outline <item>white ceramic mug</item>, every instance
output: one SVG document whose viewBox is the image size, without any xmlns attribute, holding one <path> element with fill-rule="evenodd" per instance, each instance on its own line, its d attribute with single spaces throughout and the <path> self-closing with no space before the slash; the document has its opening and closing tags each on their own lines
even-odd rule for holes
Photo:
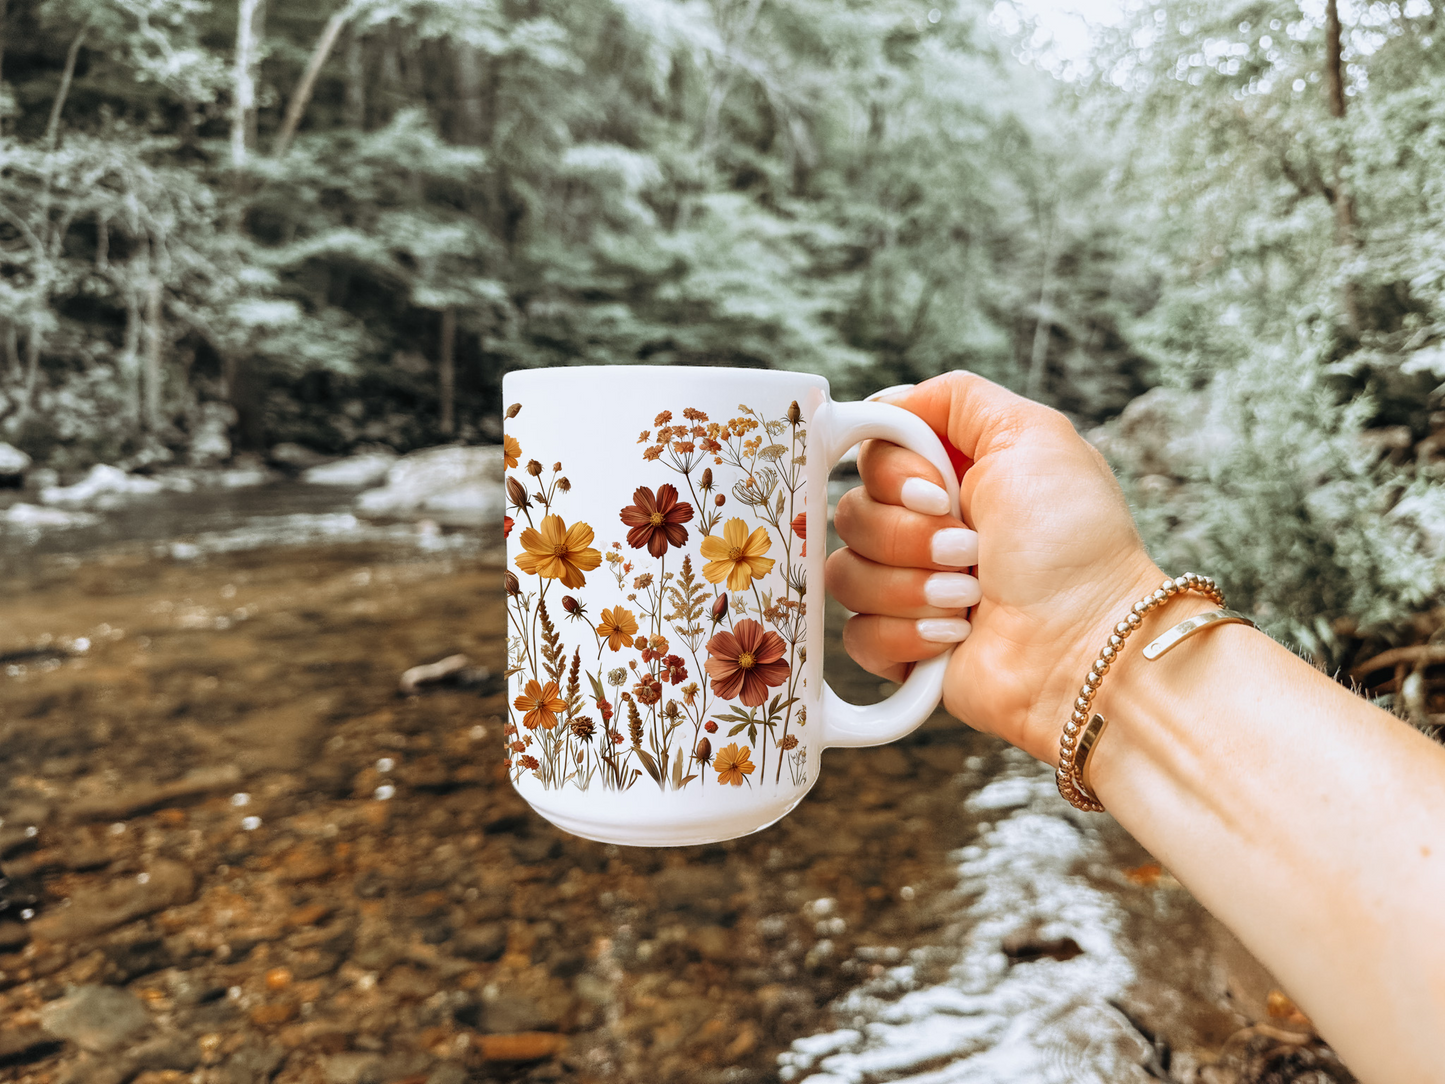
<svg viewBox="0 0 1445 1084">
<path fill-rule="evenodd" d="M 938 705 L 950 652 L 916 666 L 898 691 L 879 704 L 857 707 L 838 698 L 822 681 L 827 476 L 842 454 L 863 439 L 883 438 L 923 454 L 945 478 L 954 516 L 959 515 L 957 478 L 939 437 L 916 415 L 881 402 L 832 402 L 826 380 L 814 375 L 766 370 L 633 366 L 581 366 L 511 372 L 504 377 L 508 579 L 508 768 L 516 789 L 540 815 L 572 834 L 609 843 L 656 846 L 701 844 L 765 829 L 795 807 L 817 779 L 823 748 L 885 744 L 915 730 Z"/>
</svg>

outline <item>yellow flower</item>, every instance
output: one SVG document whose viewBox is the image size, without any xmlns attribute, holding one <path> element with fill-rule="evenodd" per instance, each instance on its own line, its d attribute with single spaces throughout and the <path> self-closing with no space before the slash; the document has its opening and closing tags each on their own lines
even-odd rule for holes
<svg viewBox="0 0 1445 1084">
<path fill-rule="evenodd" d="M 638 629 L 634 614 L 625 608 L 618 606 L 612 609 L 603 609 L 597 629 L 598 635 L 607 638 L 608 644 L 614 652 L 621 650 L 623 646 L 630 646 L 631 638 L 637 633 Z"/>
<path fill-rule="evenodd" d="M 506 468 L 514 468 L 518 465 L 521 452 L 520 443 L 510 435 L 504 435 L 504 462 Z"/>
<path fill-rule="evenodd" d="M 539 726 L 549 731 L 556 725 L 558 714 L 566 710 L 566 702 L 560 698 L 560 691 L 556 682 L 548 681 L 543 687 L 537 680 L 528 680 L 524 693 L 515 699 L 514 708 L 525 713 L 523 723 L 529 729 L 535 729 Z"/>
<path fill-rule="evenodd" d="M 732 743 L 717 752 L 713 767 L 718 773 L 718 784 L 730 784 L 734 786 L 741 786 L 745 777 L 756 769 L 749 759 L 750 747 L 739 747 L 736 743 Z"/>
<path fill-rule="evenodd" d="M 540 530 L 529 527 L 521 533 L 520 542 L 526 552 L 518 556 L 514 563 L 525 573 L 558 579 L 568 588 L 577 588 L 586 585 L 583 573 L 597 568 L 601 562 L 601 552 L 589 546 L 595 536 L 592 528 L 584 522 L 578 521 L 568 528 L 561 517 L 554 514 L 544 517 Z"/>
<path fill-rule="evenodd" d="M 765 528 L 760 526 L 748 535 L 745 522 L 740 518 L 732 518 L 726 522 L 721 536 L 711 534 L 701 540 L 701 555 L 709 560 L 702 570 L 705 578 L 716 585 L 726 579 L 728 591 L 745 591 L 753 579 L 768 575 L 776 561 L 761 556 L 770 549 L 771 539 Z"/>
</svg>

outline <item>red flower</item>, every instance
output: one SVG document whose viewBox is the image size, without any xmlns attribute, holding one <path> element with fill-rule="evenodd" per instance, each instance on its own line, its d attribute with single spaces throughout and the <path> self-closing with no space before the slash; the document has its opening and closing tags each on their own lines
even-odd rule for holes
<svg viewBox="0 0 1445 1084">
<path fill-rule="evenodd" d="M 670 654 L 662 660 L 663 666 L 660 676 L 674 686 L 687 679 L 687 672 L 685 666 L 685 660 L 675 654 Z"/>
<path fill-rule="evenodd" d="M 678 491 L 672 484 L 666 483 L 658 487 L 655 495 L 646 487 L 638 487 L 634 494 L 634 504 L 622 509 L 620 515 L 622 522 L 631 528 L 627 535 L 627 543 L 634 548 L 646 547 L 653 557 L 663 557 L 669 545 L 680 548 L 687 540 L 687 530 L 683 525 L 693 517 L 694 511 L 690 504 L 678 501 Z"/>
<path fill-rule="evenodd" d="M 806 557 L 806 512 L 800 512 L 791 522 L 791 530 L 801 539 L 803 539 L 803 545 L 800 552 L 800 556 Z"/>
<path fill-rule="evenodd" d="M 765 630 L 761 624 L 752 619 L 743 619 L 735 623 L 732 632 L 718 632 L 706 645 L 710 655 L 704 666 L 711 679 L 714 692 L 724 699 L 739 698 L 745 706 L 760 706 L 766 701 L 768 688 L 782 685 L 790 676 L 791 666 L 782 660 L 787 646 L 777 633 Z"/>
<path fill-rule="evenodd" d="M 652 674 L 644 674 L 638 684 L 634 686 L 634 692 L 639 702 L 645 705 L 653 705 L 660 701 L 662 694 L 662 686 Z"/>
<path fill-rule="evenodd" d="M 513 518 L 509 516 L 504 516 L 504 537 L 509 537 L 511 529 L 513 528 L 514 522 Z"/>
</svg>

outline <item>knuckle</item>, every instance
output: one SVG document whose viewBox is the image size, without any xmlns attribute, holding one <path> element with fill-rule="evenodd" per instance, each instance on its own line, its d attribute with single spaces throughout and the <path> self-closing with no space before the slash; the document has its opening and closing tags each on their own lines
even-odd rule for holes
<svg viewBox="0 0 1445 1084">
<path fill-rule="evenodd" d="M 860 487 L 853 487 L 843 493 L 838 502 L 833 517 L 834 527 L 840 537 L 846 541 L 851 533 L 856 530 L 859 522 L 860 505 L 864 495 Z"/>
</svg>

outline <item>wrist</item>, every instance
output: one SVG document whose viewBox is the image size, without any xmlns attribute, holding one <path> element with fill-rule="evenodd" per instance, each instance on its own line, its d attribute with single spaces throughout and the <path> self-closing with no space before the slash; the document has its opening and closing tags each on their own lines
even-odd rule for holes
<svg viewBox="0 0 1445 1084">
<path fill-rule="evenodd" d="M 1064 699 L 1049 719 L 1042 721 L 1042 740 L 1048 743 L 1043 759 L 1057 767 L 1061 755 L 1060 740 L 1068 732 L 1067 742 L 1073 746 L 1086 722 L 1097 713 L 1109 719 L 1117 707 L 1134 702 L 1140 695 L 1138 687 L 1148 683 L 1148 661 L 1143 656 L 1143 647 L 1166 630 L 1188 618 L 1219 608 L 1219 603 L 1192 588 L 1171 586 L 1170 578 L 1149 561 L 1148 567 L 1134 576 L 1126 592 L 1115 592 L 1115 600 L 1091 621 L 1078 649 L 1069 653 L 1069 665 L 1059 668 L 1048 703 L 1060 703 L 1059 684 Z"/>
</svg>

